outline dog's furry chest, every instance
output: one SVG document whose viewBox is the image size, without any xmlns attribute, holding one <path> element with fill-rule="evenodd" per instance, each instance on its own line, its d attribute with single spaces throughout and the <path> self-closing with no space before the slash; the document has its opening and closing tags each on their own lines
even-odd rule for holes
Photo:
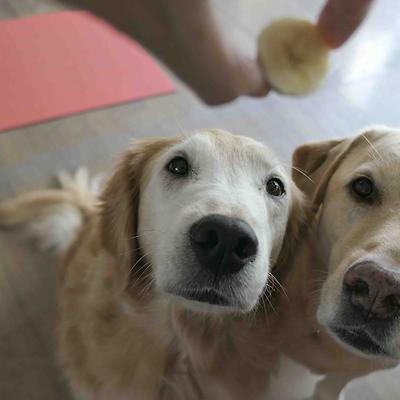
<svg viewBox="0 0 400 400">
<path fill-rule="evenodd" d="M 176 399 L 201 398 L 205 378 L 193 369 L 177 340 L 172 328 L 170 318 L 171 310 L 166 302 L 155 299 L 148 303 L 140 303 L 131 298 L 128 293 L 117 289 L 117 284 L 111 272 L 115 260 L 104 252 L 99 254 L 90 254 L 89 246 L 81 246 L 64 270 L 64 277 L 60 293 L 60 310 L 59 339 L 61 360 L 74 390 L 85 398 L 98 400 L 111 398 L 121 400 L 139 398 L 144 400 L 158 398 L 165 400 Z"/>
</svg>

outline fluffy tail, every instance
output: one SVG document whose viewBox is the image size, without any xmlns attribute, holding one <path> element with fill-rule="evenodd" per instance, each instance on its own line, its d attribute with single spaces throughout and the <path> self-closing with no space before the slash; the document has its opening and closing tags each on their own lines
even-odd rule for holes
<svg viewBox="0 0 400 400">
<path fill-rule="evenodd" d="M 101 184 L 101 177 L 97 176 L 91 179 L 86 168 L 80 168 L 72 175 L 65 173 L 60 173 L 58 177 L 61 187 L 57 189 L 40 190 L 26 193 L 0 203 L 0 228 L 4 229 L 11 228 L 23 228 L 27 235 L 35 240 L 42 249 L 54 251 L 57 255 L 61 255 L 75 239 L 85 219 L 95 212 L 97 204 L 97 198 Z"/>
</svg>

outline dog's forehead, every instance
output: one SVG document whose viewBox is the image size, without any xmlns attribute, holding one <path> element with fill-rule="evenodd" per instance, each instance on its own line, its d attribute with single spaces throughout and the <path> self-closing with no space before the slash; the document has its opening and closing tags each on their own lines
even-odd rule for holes
<svg viewBox="0 0 400 400">
<path fill-rule="evenodd" d="M 386 132 L 386 133 L 370 143 L 370 148 L 373 146 L 375 150 L 375 156 L 382 159 L 387 158 L 394 159 L 400 162 L 400 131 L 394 131 L 392 132 Z"/>
<path fill-rule="evenodd" d="M 382 175 L 384 177 L 398 176 L 400 172 L 400 131 L 396 130 L 384 131 L 375 130 L 362 135 L 358 138 L 356 144 L 345 158 L 338 170 L 338 175 L 343 176 L 352 175 L 356 173 L 368 172 Z"/>
<path fill-rule="evenodd" d="M 177 147 L 177 149 L 184 151 L 193 157 L 202 160 L 206 160 L 212 158 L 231 165 L 238 164 L 247 164 L 252 167 L 261 165 L 269 168 L 274 167 L 279 164 L 278 159 L 270 149 L 261 143 L 248 137 L 231 134 L 225 131 L 217 129 L 200 131 L 185 139 Z"/>
</svg>

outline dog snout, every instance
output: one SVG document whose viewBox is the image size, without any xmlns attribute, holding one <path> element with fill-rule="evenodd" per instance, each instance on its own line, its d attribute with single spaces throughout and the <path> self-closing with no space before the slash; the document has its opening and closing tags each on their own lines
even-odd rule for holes
<svg viewBox="0 0 400 400">
<path fill-rule="evenodd" d="M 355 309 L 361 311 L 367 316 L 372 316 L 381 319 L 392 319 L 400 315 L 400 273 L 394 272 L 373 262 L 362 262 L 355 265 L 348 270 L 344 278 L 344 283 L 345 289 L 349 295 L 351 304 Z"/>
<path fill-rule="evenodd" d="M 242 220 L 237 218 L 233 218 L 217 214 L 204 217 L 192 225 L 189 232 L 191 246 L 199 262 L 202 267 L 209 270 L 217 276 L 232 274 L 239 271 L 248 263 L 254 260 L 256 256 L 258 248 L 258 240 L 254 231 L 249 224 Z"/>
</svg>

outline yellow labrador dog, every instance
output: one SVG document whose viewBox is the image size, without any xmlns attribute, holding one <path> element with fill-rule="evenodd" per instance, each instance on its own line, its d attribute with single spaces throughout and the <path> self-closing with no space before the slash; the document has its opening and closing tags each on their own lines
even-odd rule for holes
<svg viewBox="0 0 400 400">
<path fill-rule="evenodd" d="M 271 360 L 266 356 L 275 343 L 264 341 L 270 327 L 258 327 L 259 314 L 263 314 L 261 305 L 266 299 L 271 271 L 279 273 L 280 257 L 287 254 L 295 238 L 302 215 L 301 195 L 282 166 L 268 148 L 252 139 L 216 130 L 206 130 L 187 137 L 145 139 L 134 144 L 121 160 L 100 197 L 89 191 L 90 182 L 82 171 L 74 179 L 63 176 L 64 189 L 33 192 L 0 204 L 0 223 L 4 228 L 26 223 L 42 241 L 64 254 L 61 267 L 59 302 L 59 344 L 61 360 L 71 386 L 80 398 L 87 400 L 208 399 L 257 399 L 265 388 Z M 195 327 L 197 335 L 189 335 Z"/>
<path fill-rule="evenodd" d="M 313 399 L 333 400 L 338 398 L 345 385 L 353 378 L 377 370 L 394 366 L 400 358 L 400 130 L 376 127 L 354 138 L 307 144 L 297 149 L 294 155 L 293 165 L 305 172 L 310 178 L 295 172 L 295 182 L 312 200 L 312 209 L 307 237 L 299 247 L 294 258 L 295 264 L 285 284 L 289 301 L 283 296 L 280 306 L 281 334 L 286 336 L 282 346 L 283 352 L 315 372 L 327 375 L 316 387 Z"/>
</svg>

